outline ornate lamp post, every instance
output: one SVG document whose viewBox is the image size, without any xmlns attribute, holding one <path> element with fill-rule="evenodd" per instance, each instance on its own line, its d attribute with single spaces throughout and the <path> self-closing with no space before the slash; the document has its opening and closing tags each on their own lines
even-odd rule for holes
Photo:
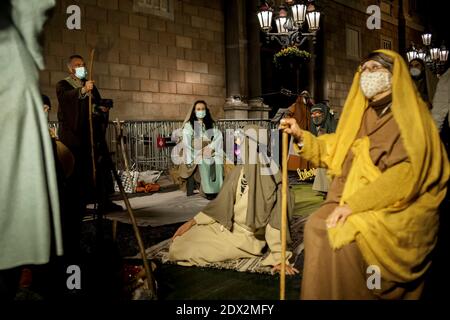
<svg viewBox="0 0 450 320">
<path fill-rule="evenodd" d="M 307 38 L 311 39 L 314 47 L 316 40 L 316 34 L 319 29 L 321 14 L 316 8 L 313 0 L 303 1 L 285 0 L 285 5 L 280 6 L 274 20 L 274 11 L 267 2 L 264 3 L 257 14 L 261 29 L 266 35 L 267 41 L 275 40 L 284 48 L 296 46 L 300 47 Z M 285 271 L 286 227 L 286 211 L 282 210 L 281 236 L 282 242 L 282 262 L 280 274 L 280 299 L 285 300 Z M 286 194 L 287 186 L 287 176 L 288 164 L 287 160 L 288 140 L 288 134 L 283 134 L 283 195 Z M 314 88 L 314 54 L 313 52 L 309 70 L 310 87 Z M 299 68 L 297 68 L 297 92 L 299 89 L 298 83 L 299 77 Z M 273 21 L 276 27 L 276 32 L 271 32 Z M 284 196 L 282 202 L 286 204 L 286 197 Z M 307 26 L 308 32 L 303 31 Z M 312 95 L 314 95 L 313 90 L 310 90 Z M 286 50 L 294 50 L 291 48 Z"/>
<path fill-rule="evenodd" d="M 409 62 L 414 59 L 419 59 L 423 60 L 432 71 L 436 74 L 441 74 L 444 70 L 445 65 L 448 60 L 449 52 L 444 43 L 439 47 L 432 45 L 432 33 L 427 32 L 422 35 L 422 42 L 424 47 L 420 49 L 416 49 L 414 43 L 411 43 L 411 46 L 406 53 L 408 61 Z"/>
<path fill-rule="evenodd" d="M 316 7 L 316 1 L 312 0 L 285 0 L 283 5 L 279 6 L 277 10 L 270 6 L 268 2 L 263 2 L 258 11 L 257 15 L 261 30 L 265 33 L 267 42 L 274 41 L 278 42 L 284 49 L 295 46 L 299 48 L 304 44 L 305 40 L 311 40 L 309 44 L 309 49 L 311 56 L 309 63 L 308 73 L 309 91 L 314 97 L 315 85 L 315 79 L 314 75 L 315 69 L 315 55 L 314 51 L 316 42 L 316 36 L 320 26 L 322 13 Z M 299 70 L 297 70 L 297 92 L 299 89 Z"/>
<path fill-rule="evenodd" d="M 316 38 L 316 33 L 319 29 L 321 13 L 315 9 L 314 1 L 300 1 L 286 0 L 284 5 L 280 6 L 278 9 L 277 15 L 274 20 L 274 10 L 267 2 L 263 4 L 257 14 L 261 29 L 266 35 L 267 41 L 276 40 L 282 47 L 295 46 L 300 46 L 308 38 L 312 38 L 314 42 Z M 275 22 L 277 32 L 271 32 L 273 23 Z M 308 32 L 303 31 L 307 23 Z"/>
</svg>

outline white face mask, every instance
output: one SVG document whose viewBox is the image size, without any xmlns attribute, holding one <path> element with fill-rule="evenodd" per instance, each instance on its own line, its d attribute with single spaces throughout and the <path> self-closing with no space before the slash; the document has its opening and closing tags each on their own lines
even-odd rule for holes
<svg viewBox="0 0 450 320">
<path fill-rule="evenodd" d="M 206 114 L 206 110 L 201 110 L 203 111 L 196 111 L 195 114 L 196 112 L 196 116 L 198 119 L 202 119 L 205 118 Z"/>
<path fill-rule="evenodd" d="M 75 69 L 75 76 L 80 79 L 81 79 L 81 80 L 86 78 L 87 74 L 85 67 L 78 67 L 76 68 Z"/>
<path fill-rule="evenodd" d="M 421 74 L 422 73 L 420 69 L 414 67 L 410 69 L 410 74 L 414 77 L 419 77 Z"/>
<path fill-rule="evenodd" d="M 391 87 L 391 78 L 392 76 L 390 72 L 386 72 L 380 71 L 370 72 L 366 71 L 361 74 L 360 82 L 360 86 L 362 91 L 366 98 L 371 99 L 376 95 L 383 92 L 388 91 Z"/>
</svg>

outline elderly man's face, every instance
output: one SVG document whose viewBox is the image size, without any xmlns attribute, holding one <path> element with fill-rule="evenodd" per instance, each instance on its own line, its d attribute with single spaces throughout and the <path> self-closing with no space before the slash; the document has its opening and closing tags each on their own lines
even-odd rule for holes
<svg viewBox="0 0 450 320">
<path fill-rule="evenodd" d="M 83 59 L 77 58 L 73 58 L 70 65 L 72 73 L 74 73 L 76 68 L 81 67 L 85 67 L 85 64 Z"/>
<path fill-rule="evenodd" d="M 76 57 L 71 59 L 69 67 L 70 71 L 71 74 L 76 78 L 82 80 L 86 79 L 87 75 L 87 69 L 86 71 L 84 60 Z"/>
</svg>

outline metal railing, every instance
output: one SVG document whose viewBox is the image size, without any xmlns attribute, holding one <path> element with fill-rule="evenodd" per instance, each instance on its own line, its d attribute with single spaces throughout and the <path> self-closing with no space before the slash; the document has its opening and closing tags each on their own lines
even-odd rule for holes
<svg viewBox="0 0 450 320">
<path fill-rule="evenodd" d="M 172 167 L 171 154 L 173 146 L 169 144 L 166 148 L 158 146 L 158 138 L 164 138 L 168 141 L 174 131 L 182 127 L 182 121 L 170 120 L 165 121 L 124 121 L 123 126 L 124 145 L 130 166 L 136 170 L 140 171 L 151 170 L 159 170 L 167 172 Z M 218 128 L 222 133 L 224 138 L 227 129 L 235 130 L 244 128 L 247 125 L 257 125 L 268 130 L 268 141 L 270 141 L 270 129 L 276 129 L 277 124 L 268 119 L 222 119 L 216 122 Z M 119 169 L 124 169 L 120 154 L 118 152 L 114 125 L 111 121 L 106 134 L 106 140 L 113 159 Z M 50 122 L 48 127 L 53 128 L 58 133 L 58 122 Z M 223 147 L 226 148 L 226 141 L 223 141 Z"/>
</svg>

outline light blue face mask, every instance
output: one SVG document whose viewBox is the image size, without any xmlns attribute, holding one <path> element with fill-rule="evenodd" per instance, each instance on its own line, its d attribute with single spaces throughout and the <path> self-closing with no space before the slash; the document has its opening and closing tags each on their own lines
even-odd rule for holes
<svg viewBox="0 0 450 320">
<path fill-rule="evenodd" d="M 196 116 L 198 119 L 202 119 L 205 118 L 206 114 L 206 110 L 201 110 L 203 111 L 196 111 L 195 114 L 196 112 Z"/>
<path fill-rule="evenodd" d="M 87 74 L 85 67 L 78 67 L 76 68 L 75 69 L 75 76 L 80 79 L 81 79 L 81 80 L 86 78 Z"/>
</svg>

